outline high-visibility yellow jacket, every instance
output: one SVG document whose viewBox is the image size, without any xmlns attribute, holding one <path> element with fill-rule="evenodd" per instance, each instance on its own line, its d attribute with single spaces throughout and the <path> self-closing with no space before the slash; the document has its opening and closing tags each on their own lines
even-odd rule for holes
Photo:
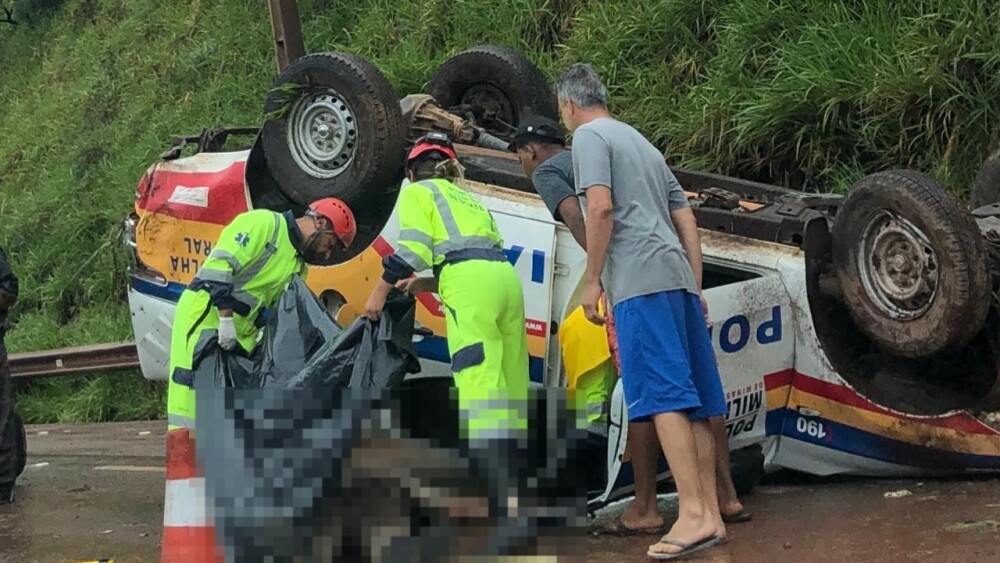
<svg viewBox="0 0 1000 563">
<path fill-rule="evenodd" d="M 261 312 L 274 304 L 295 273 L 305 277 L 307 268 L 297 251 L 295 239 L 301 236 L 291 215 L 264 210 L 253 210 L 239 215 L 223 230 L 212 251 L 188 288 L 183 292 L 176 309 L 173 323 L 169 364 L 168 421 L 170 427 L 193 427 L 194 417 L 193 360 L 204 348 L 217 338 L 220 309 L 231 309 L 240 347 L 249 352 L 256 347 L 262 325 Z"/>
<path fill-rule="evenodd" d="M 386 272 L 383 277 L 389 284 L 404 279 L 416 272 L 433 269 L 437 275 L 444 265 L 472 259 L 503 257 L 502 250 L 503 241 L 492 215 L 486 207 L 466 191 L 444 179 L 433 179 L 408 184 L 402 188 L 397 204 L 400 227 L 397 252 L 384 262 Z"/>
</svg>

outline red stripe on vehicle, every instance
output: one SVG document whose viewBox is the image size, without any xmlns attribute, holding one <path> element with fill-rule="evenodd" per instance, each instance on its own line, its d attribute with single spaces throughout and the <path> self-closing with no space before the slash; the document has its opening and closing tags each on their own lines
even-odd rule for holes
<svg viewBox="0 0 1000 563">
<path fill-rule="evenodd" d="M 941 417 L 917 417 L 891 411 L 869 401 L 845 385 L 831 383 L 791 370 L 785 370 L 764 376 L 766 389 L 769 390 L 790 384 L 796 389 L 854 408 L 864 410 L 886 416 L 921 424 L 953 430 L 960 433 L 993 436 L 1000 435 L 997 431 L 987 426 L 967 413 L 959 413 Z"/>
<path fill-rule="evenodd" d="M 774 389 L 791 385 L 796 373 L 794 369 L 787 369 L 764 376 L 765 390 L 770 391 Z"/>
<path fill-rule="evenodd" d="M 137 207 L 141 210 L 152 213 L 160 213 L 180 219 L 222 225 L 227 225 L 238 215 L 249 210 L 244 181 L 245 161 L 238 161 L 221 171 L 212 173 L 175 171 L 158 168 L 152 173 L 152 186 L 148 186 L 148 176 L 144 176 L 140 186 Z"/>
</svg>

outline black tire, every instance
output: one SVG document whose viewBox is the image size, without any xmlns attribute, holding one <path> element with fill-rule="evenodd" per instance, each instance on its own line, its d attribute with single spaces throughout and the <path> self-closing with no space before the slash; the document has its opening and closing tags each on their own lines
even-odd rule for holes
<svg viewBox="0 0 1000 563">
<path fill-rule="evenodd" d="M 751 494 L 754 489 L 760 482 L 764 475 L 764 456 L 760 445 L 752 445 L 730 453 L 731 471 L 731 476 L 737 495 L 741 497 Z"/>
<path fill-rule="evenodd" d="M 428 83 L 428 93 L 435 98 L 442 107 L 448 109 L 465 105 L 482 107 L 493 115 L 479 120 L 478 124 L 494 135 L 508 141 L 521 118 L 529 114 L 550 118 L 558 121 L 559 117 L 555 92 L 542 72 L 524 55 L 504 47 L 488 45 L 474 47 L 449 58 L 437 71 Z"/>
<path fill-rule="evenodd" d="M 972 209 L 994 204 L 1000 202 L 1000 149 L 985 160 L 979 169 L 975 178 L 970 199 Z"/>
<path fill-rule="evenodd" d="M 833 229 L 833 262 L 845 304 L 860 329 L 877 345 L 890 354 L 911 358 L 919 358 L 957 351 L 970 342 L 982 327 L 989 307 L 989 289 L 983 240 L 975 221 L 946 189 L 924 174 L 903 170 L 875 173 L 864 178 L 854 185 L 837 213 Z"/>
<path fill-rule="evenodd" d="M 303 213 L 306 206 L 297 204 L 288 197 L 273 177 L 265 157 L 261 135 L 258 135 L 249 153 L 245 167 L 245 180 L 254 209 L 268 209 L 273 211 L 282 212 L 290 210 L 297 216 Z"/>
<path fill-rule="evenodd" d="M 360 57 L 342 53 L 317 53 L 300 58 L 283 71 L 266 97 L 265 110 L 269 118 L 264 124 L 262 135 L 265 156 L 272 175 L 287 196 L 296 203 L 304 205 L 323 197 L 338 197 L 351 206 L 359 206 L 397 186 L 402 181 L 405 144 L 405 130 L 398 97 L 390 83 L 375 67 Z M 320 127 L 320 118 L 326 118 L 327 130 L 340 133 L 342 141 L 329 141 L 328 153 L 318 158 L 307 158 L 301 147 L 293 148 L 290 144 L 306 142 L 302 134 L 290 135 L 289 129 L 301 131 L 305 126 Z"/>
</svg>

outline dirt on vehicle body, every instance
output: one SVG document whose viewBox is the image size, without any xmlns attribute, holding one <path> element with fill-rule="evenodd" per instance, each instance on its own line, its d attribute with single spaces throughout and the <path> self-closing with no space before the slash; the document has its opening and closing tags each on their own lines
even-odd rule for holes
<svg viewBox="0 0 1000 563">
<path fill-rule="evenodd" d="M 888 171 L 862 178 L 848 196 L 814 195 L 697 171 L 675 169 L 699 220 L 705 257 L 705 290 L 714 324 L 712 334 L 729 401 L 728 425 L 738 481 L 752 487 L 763 466 L 792 468 L 812 473 L 915 474 L 943 471 L 1000 470 L 1000 451 L 997 304 L 1000 209 L 983 208 L 973 214 L 930 177 L 913 171 Z M 552 220 L 512 152 L 495 150 L 510 138 L 508 102 L 524 92 L 485 103 L 483 97 L 499 88 L 521 88 L 517 83 L 488 84 L 490 73 L 473 73 L 478 83 L 455 79 L 435 87 L 475 93 L 473 104 L 460 93 L 441 100 L 417 94 L 387 106 L 391 87 L 375 68 L 352 55 L 324 54 L 288 68 L 275 84 L 290 97 L 278 105 L 251 147 L 228 151 L 204 135 L 197 140 L 202 157 L 183 157 L 174 149 L 140 181 L 133 231 L 132 309 L 144 374 L 158 379 L 166 364 L 162 343 L 169 332 L 172 302 L 196 270 L 197 244 L 205 255 L 227 216 L 252 208 L 301 211 L 303 201 L 320 194 L 346 198 L 356 210 L 360 225 L 356 243 L 330 265 L 310 269 L 309 285 L 341 323 L 355 319 L 399 233 L 394 208 L 402 178 L 391 163 L 402 163 L 406 147 L 420 131 L 438 130 L 480 145 L 456 144 L 467 177 L 462 184 L 495 214 L 509 255 L 525 285 L 532 381 L 553 388 L 567 385 L 556 334 L 579 300 L 579 280 L 586 257 L 564 227 Z M 590 499 L 597 506 L 627 492 L 632 480 L 625 444 L 627 415 L 619 386 L 611 398 L 606 457 L 607 488 Z M 439 299 L 428 293 L 419 297 L 417 321 L 433 334 L 417 343 L 430 378 L 449 383 Z M 193 185 L 178 174 L 212 174 L 201 208 L 177 195 L 179 187 Z M 530 64 L 507 51 L 495 64 Z M 549 86 L 522 85 L 532 91 Z"/>
</svg>

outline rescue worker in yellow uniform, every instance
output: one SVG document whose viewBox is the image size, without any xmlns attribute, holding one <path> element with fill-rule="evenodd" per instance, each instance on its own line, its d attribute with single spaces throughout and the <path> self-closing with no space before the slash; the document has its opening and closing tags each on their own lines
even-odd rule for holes
<svg viewBox="0 0 1000 563">
<path fill-rule="evenodd" d="M 304 216 L 296 219 L 291 212 L 279 213 L 264 209 L 248 211 L 236 217 L 222 232 L 212 251 L 178 302 L 173 323 L 169 365 L 168 410 L 168 429 L 195 427 L 194 360 L 215 340 L 222 349 L 232 353 L 248 355 L 256 347 L 258 336 L 264 325 L 263 312 L 274 304 L 296 273 L 305 278 L 307 264 L 328 264 L 336 249 L 344 249 L 353 242 L 357 229 L 353 213 L 341 200 L 326 197 L 312 203 Z"/>
<path fill-rule="evenodd" d="M 475 463 L 481 464 L 491 488 L 491 513 L 506 519 L 512 496 L 514 464 L 521 457 L 516 452 L 526 439 L 529 371 L 523 292 L 519 276 L 503 251 L 503 241 L 492 214 L 480 201 L 452 182 L 463 175 L 449 136 L 431 132 L 417 141 L 407 156 L 406 171 L 410 183 L 402 188 L 396 205 L 400 228 L 397 251 L 383 259 L 384 273 L 367 301 L 366 316 L 378 320 L 389 292 L 394 286 L 412 293 L 437 292 L 444 306 L 448 346 L 465 436 Z M 432 269 L 434 278 L 413 278 L 414 273 Z"/>
</svg>

